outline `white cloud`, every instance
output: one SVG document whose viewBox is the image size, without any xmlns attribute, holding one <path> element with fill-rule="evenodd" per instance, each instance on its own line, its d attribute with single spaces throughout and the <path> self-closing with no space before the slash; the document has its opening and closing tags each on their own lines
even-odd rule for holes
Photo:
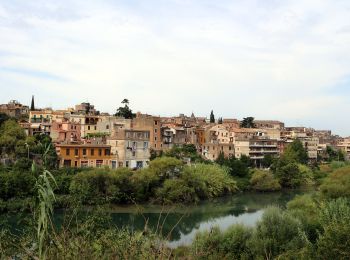
<svg viewBox="0 0 350 260">
<path fill-rule="evenodd" d="M 176 114 L 181 112 L 205 115 L 213 108 L 219 116 L 240 117 L 248 115 L 268 118 L 272 117 L 289 122 L 297 119 L 307 124 L 324 112 L 330 119 L 337 115 L 337 102 L 344 102 L 346 93 L 329 94 L 330 88 L 337 88 L 337 84 L 349 76 L 350 55 L 349 48 L 350 38 L 349 3 L 345 1 L 299 1 L 239 1 L 234 3 L 222 1 L 215 3 L 211 1 L 160 1 L 125 3 L 116 4 L 108 1 L 75 1 L 69 4 L 65 1 L 38 1 L 25 3 L 6 1 L 0 4 L 0 90 L 8 87 L 1 84 L 5 82 L 18 90 L 18 96 L 0 95 L 1 103 L 13 98 L 28 100 L 28 92 L 35 94 L 40 105 L 48 105 L 49 96 L 55 97 L 52 102 L 53 107 L 64 107 L 87 99 L 102 110 L 113 112 L 123 97 L 129 97 L 134 109 L 156 114 Z M 344 134 L 350 133 L 343 125 L 327 125 L 327 120 L 323 120 L 323 128 L 332 128 Z M 350 105 L 342 108 L 350 113 Z M 46 74 L 53 77 L 42 77 Z M 34 73 L 20 73 L 25 71 Z"/>
</svg>

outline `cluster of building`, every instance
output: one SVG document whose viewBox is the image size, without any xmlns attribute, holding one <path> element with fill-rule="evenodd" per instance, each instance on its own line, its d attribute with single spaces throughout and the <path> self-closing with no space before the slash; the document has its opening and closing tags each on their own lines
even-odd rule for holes
<svg viewBox="0 0 350 260">
<path fill-rule="evenodd" d="M 60 167 L 98 167 L 107 166 L 113 168 L 123 167 L 136 168 L 148 167 L 151 151 L 159 152 L 168 150 L 175 146 L 180 146 L 186 144 L 193 144 L 204 158 L 210 160 L 216 160 L 221 153 L 228 157 L 233 156 L 237 158 L 248 156 L 259 167 L 265 155 L 278 156 L 283 152 L 287 145 L 297 138 L 302 142 L 307 151 L 310 162 L 317 161 L 319 157 L 324 158 L 328 146 L 343 150 L 350 158 L 350 138 L 344 138 L 334 135 L 328 130 L 319 130 L 303 127 L 286 127 L 281 121 L 263 120 L 254 120 L 255 128 L 240 128 L 240 121 L 236 119 L 223 119 L 216 123 L 210 123 L 206 117 L 187 116 L 183 114 L 172 117 L 163 117 L 137 113 L 135 118 L 127 119 L 99 112 L 89 103 L 82 103 L 66 110 L 40 109 L 34 109 L 34 100 L 30 109 L 12 100 L 9 104 L 0 105 L 0 112 L 16 116 L 28 113 L 28 120 L 21 120 L 20 124 L 25 130 L 28 135 L 45 134 L 51 137 L 58 154 Z"/>
</svg>

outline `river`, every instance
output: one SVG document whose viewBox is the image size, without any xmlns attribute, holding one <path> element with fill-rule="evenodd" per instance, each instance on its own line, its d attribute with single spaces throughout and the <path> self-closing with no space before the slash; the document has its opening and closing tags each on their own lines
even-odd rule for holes
<svg viewBox="0 0 350 260">
<path fill-rule="evenodd" d="M 150 204 L 144 205 L 112 206 L 107 210 L 111 213 L 112 222 L 120 229 L 124 227 L 136 231 L 144 230 L 145 226 L 153 231 L 163 235 L 168 241 L 168 245 L 174 248 L 183 245 L 187 245 L 191 243 L 198 231 L 210 230 L 211 227 L 216 226 L 223 230 L 236 223 L 241 223 L 248 226 L 253 226 L 261 217 L 266 207 L 270 205 L 276 205 L 284 208 L 289 201 L 299 194 L 310 193 L 307 191 L 302 191 L 291 190 L 282 192 L 266 193 L 247 192 L 227 197 L 201 202 L 195 205 L 177 206 L 168 206 L 164 207 Z M 58 227 L 63 221 L 64 215 L 64 210 L 55 210 L 54 221 Z M 11 217 L 11 222 L 18 228 L 18 220 L 21 219 L 21 214 L 17 214 Z M 94 207 L 86 210 L 86 214 L 90 214 Z"/>
<path fill-rule="evenodd" d="M 202 202 L 196 205 L 165 207 L 151 205 L 118 207 L 116 206 L 111 208 L 111 214 L 113 222 L 119 227 L 128 227 L 134 230 L 143 230 L 147 222 L 147 227 L 155 231 L 161 231 L 162 234 L 167 237 L 169 246 L 174 247 L 190 244 L 198 231 L 210 230 L 211 227 L 216 226 L 223 230 L 236 223 L 241 223 L 245 225 L 252 226 L 260 219 L 266 207 L 270 205 L 276 205 L 283 208 L 292 199 L 298 194 L 304 194 L 306 191 L 287 191 L 271 193 L 243 193 L 228 197 L 220 198 L 214 200 Z"/>
</svg>

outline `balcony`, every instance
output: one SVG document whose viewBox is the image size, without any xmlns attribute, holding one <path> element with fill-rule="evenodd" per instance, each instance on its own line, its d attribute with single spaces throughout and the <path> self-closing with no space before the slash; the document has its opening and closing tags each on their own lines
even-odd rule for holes
<svg viewBox="0 0 350 260">
<path fill-rule="evenodd" d="M 249 147 L 273 147 L 277 148 L 277 144 L 263 144 L 255 143 L 253 144 L 249 144 Z"/>
</svg>

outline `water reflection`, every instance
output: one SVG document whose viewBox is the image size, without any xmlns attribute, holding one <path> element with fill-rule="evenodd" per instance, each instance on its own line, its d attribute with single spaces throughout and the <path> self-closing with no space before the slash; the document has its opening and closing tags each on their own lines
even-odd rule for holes
<svg viewBox="0 0 350 260">
<path fill-rule="evenodd" d="M 112 218 L 114 223 L 119 227 L 128 227 L 133 230 L 143 230 L 145 225 L 154 231 L 161 231 L 162 235 L 169 238 L 169 246 L 174 247 L 184 244 L 188 244 L 192 242 L 196 232 L 205 230 L 209 230 L 213 226 L 217 226 L 224 230 L 232 224 L 239 223 L 252 226 L 261 218 L 264 208 L 269 205 L 277 205 L 282 207 L 297 194 L 305 193 L 301 191 L 286 191 L 288 192 L 270 193 L 247 193 L 236 195 L 232 197 L 222 198 L 204 202 L 194 206 L 168 208 L 164 208 L 157 206 L 149 206 L 145 205 L 142 210 L 143 214 L 137 213 L 139 209 L 135 207 L 122 207 L 112 208 Z"/>
<path fill-rule="evenodd" d="M 152 205 L 130 206 L 113 206 L 109 208 L 113 222 L 118 228 L 126 227 L 132 230 L 144 230 L 145 226 L 150 229 L 163 235 L 169 242 L 169 246 L 174 247 L 191 243 L 197 231 L 209 230 L 212 226 L 217 226 L 223 230 L 236 223 L 241 223 L 246 225 L 253 226 L 261 217 L 266 206 L 273 205 L 277 205 L 283 207 L 296 195 L 306 193 L 311 191 L 285 191 L 274 193 L 245 193 L 232 196 L 199 203 L 198 205 L 165 207 Z M 12 227 L 14 232 L 17 233 L 24 229 L 28 225 L 27 221 L 31 219 L 28 213 L 25 215 L 18 213 L 7 217 L 7 224 Z M 54 218 L 54 222 L 57 227 L 61 227 L 66 215 L 64 210 L 55 210 Z M 89 215 L 93 208 L 83 213 Z M 4 224 L 0 221 L 0 225 Z"/>
</svg>

